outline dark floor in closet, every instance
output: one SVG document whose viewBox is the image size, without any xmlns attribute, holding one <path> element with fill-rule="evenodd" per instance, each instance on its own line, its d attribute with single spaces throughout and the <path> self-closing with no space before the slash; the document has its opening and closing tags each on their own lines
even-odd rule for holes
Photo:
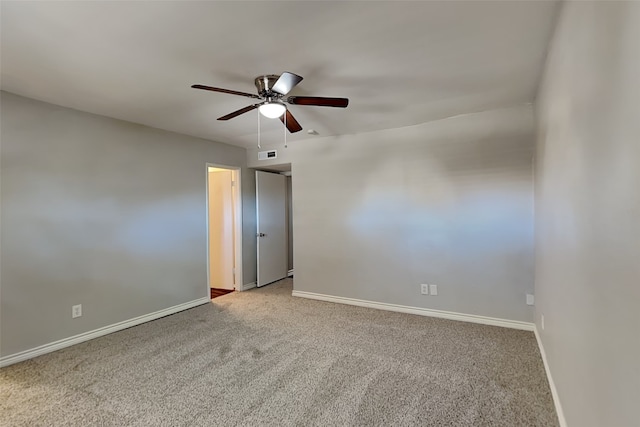
<svg viewBox="0 0 640 427">
<path fill-rule="evenodd" d="M 211 299 L 233 292 L 233 290 L 223 289 L 215 288 L 211 288 Z"/>
</svg>

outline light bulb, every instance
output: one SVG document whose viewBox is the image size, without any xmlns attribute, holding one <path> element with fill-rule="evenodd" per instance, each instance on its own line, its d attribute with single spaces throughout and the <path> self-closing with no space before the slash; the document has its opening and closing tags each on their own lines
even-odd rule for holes
<svg viewBox="0 0 640 427">
<path fill-rule="evenodd" d="M 267 103 L 259 106 L 259 112 L 266 117 L 272 119 L 280 117 L 286 111 L 286 107 L 283 104 L 275 102 Z"/>
</svg>

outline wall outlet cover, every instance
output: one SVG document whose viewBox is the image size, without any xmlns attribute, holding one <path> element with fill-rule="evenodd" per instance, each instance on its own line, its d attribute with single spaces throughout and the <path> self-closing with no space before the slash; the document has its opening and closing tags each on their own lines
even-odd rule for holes
<svg viewBox="0 0 640 427">
<path fill-rule="evenodd" d="M 80 304 L 81 305 L 76 305 L 72 306 L 72 318 L 82 317 L 82 305 Z"/>
<path fill-rule="evenodd" d="M 533 306 L 535 302 L 535 298 L 533 294 L 526 294 L 526 304 L 532 306 Z"/>
<path fill-rule="evenodd" d="M 430 294 L 429 293 L 428 285 L 426 284 L 421 284 L 421 294 L 426 295 Z"/>
<path fill-rule="evenodd" d="M 438 291 L 437 286 L 438 285 L 432 284 L 429 285 L 430 294 L 433 295 L 438 295 Z"/>
</svg>

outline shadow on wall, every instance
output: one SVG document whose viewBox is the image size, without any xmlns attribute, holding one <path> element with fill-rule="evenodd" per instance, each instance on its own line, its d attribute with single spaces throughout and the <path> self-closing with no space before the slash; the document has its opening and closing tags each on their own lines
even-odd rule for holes
<svg viewBox="0 0 640 427">
<path fill-rule="evenodd" d="M 322 141 L 312 148 L 297 153 L 295 188 L 296 239 L 298 249 L 296 290 L 395 304 L 417 306 L 530 322 L 533 310 L 525 304 L 525 293 L 533 293 L 533 193 L 532 170 L 533 141 L 530 110 L 514 113 L 526 119 L 499 124 L 512 117 L 510 112 L 488 113 L 421 126 Z M 419 283 L 443 284 L 439 298 L 419 299 Z"/>
</svg>

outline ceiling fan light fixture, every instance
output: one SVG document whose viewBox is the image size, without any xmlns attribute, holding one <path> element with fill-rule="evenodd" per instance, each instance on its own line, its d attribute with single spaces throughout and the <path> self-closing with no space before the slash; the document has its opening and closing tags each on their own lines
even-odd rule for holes
<svg viewBox="0 0 640 427">
<path fill-rule="evenodd" d="M 260 105 L 259 112 L 264 116 L 268 118 L 274 119 L 279 117 L 283 115 L 287 108 L 282 104 L 277 102 L 271 102 Z"/>
</svg>

